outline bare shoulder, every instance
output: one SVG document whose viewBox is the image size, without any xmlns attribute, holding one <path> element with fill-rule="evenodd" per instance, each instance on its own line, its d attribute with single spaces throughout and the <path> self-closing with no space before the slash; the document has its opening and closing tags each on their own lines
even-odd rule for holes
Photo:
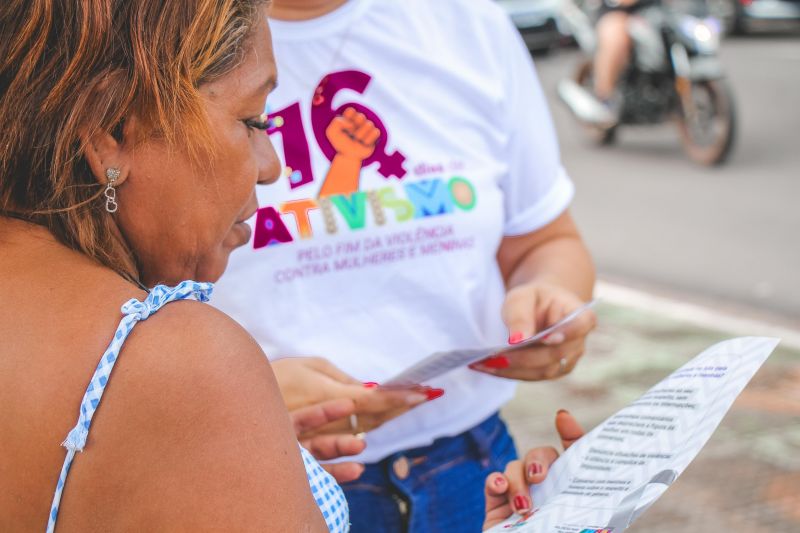
<svg viewBox="0 0 800 533">
<path fill-rule="evenodd" d="M 75 520 L 73 526 L 94 529 L 171 530 L 200 530 L 325 531 L 325 525 L 311 495 L 295 437 L 268 361 L 257 343 L 234 321 L 209 305 L 188 301 L 170 303 L 135 327 L 121 352 L 93 424 L 87 448 L 73 469 L 62 507 L 65 520 Z M 89 509 L 105 508 L 103 518 Z M 85 524 L 85 517 L 94 515 L 95 523 Z M 75 504 L 70 508 L 70 485 Z"/>
</svg>

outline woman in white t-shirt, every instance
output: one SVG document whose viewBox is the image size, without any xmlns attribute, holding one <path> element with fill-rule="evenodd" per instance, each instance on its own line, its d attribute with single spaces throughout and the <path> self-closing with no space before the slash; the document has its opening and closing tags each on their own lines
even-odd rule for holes
<svg viewBox="0 0 800 533">
<path fill-rule="evenodd" d="M 355 459 L 367 465 L 359 480 L 345 485 L 355 531 L 476 531 L 483 520 L 482 488 L 486 475 L 516 456 L 513 443 L 496 412 L 514 395 L 515 380 L 553 379 L 571 371 L 583 352 L 585 335 L 594 327 L 594 315 L 589 312 L 542 346 L 451 372 L 426 388 L 388 392 L 372 387 L 433 352 L 517 342 L 557 321 L 591 297 L 594 279 L 591 259 L 568 212 L 574 189 L 562 166 L 551 119 L 529 55 L 511 23 L 494 3 L 484 0 L 274 0 L 271 23 L 280 82 L 270 99 L 271 138 L 284 164 L 284 176 L 275 186 L 259 191 L 260 208 L 255 218 L 252 246 L 233 254 L 227 273 L 218 285 L 216 304 L 245 326 L 270 356 L 285 400 L 290 410 L 339 397 L 355 398 L 359 415 L 329 431 L 367 431 L 367 449 Z M 523 492 L 512 499 L 514 510 L 526 511 L 532 504 Z"/>
</svg>

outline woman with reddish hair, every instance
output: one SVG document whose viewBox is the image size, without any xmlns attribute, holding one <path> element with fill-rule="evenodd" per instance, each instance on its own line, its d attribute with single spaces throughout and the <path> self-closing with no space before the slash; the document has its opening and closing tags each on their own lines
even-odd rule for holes
<svg viewBox="0 0 800 533">
<path fill-rule="evenodd" d="M 244 222 L 256 211 L 255 184 L 275 182 L 280 168 L 265 131 L 264 101 L 275 85 L 275 69 L 264 2 L 256 0 L 39 0 L 4 0 L 0 12 L 0 260 L 0 531 L 123 531 L 347 531 L 349 524 L 347 505 L 335 480 L 297 442 L 295 435 L 350 414 L 355 406 L 347 399 L 311 405 L 290 420 L 266 357 L 251 337 L 229 317 L 205 304 L 233 249 L 248 242 L 251 232 Z M 322 436 L 305 441 L 320 458 L 360 452 L 364 444 L 352 437 Z M 508 513 L 504 495 L 511 483 L 527 485 L 519 463 L 514 475 L 492 485 L 490 521 Z M 356 464 L 329 468 L 340 479 L 352 478 Z"/>
</svg>

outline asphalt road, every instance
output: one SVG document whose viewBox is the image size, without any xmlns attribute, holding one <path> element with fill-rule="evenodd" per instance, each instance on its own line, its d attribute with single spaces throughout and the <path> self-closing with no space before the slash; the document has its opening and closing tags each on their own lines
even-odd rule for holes
<svg viewBox="0 0 800 533">
<path fill-rule="evenodd" d="M 674 125 L 621 129 L 616 146 L 605 148 L 594 147 L 555 96 L 557 80 L 572 73 L 580 57 L 575 50 L 564 50 L 536 59 L 539 75 L 550 98 L 565 164 L 578 188 L 573 212 L 595 257 L 601 278 L 664 292 L 720 307 L 758 313 L 800 326 L 800 34 L 785 36 L 764 36 L 728 39 L 723 45 L 722 55 L 736 98 L 739 123 L 737 144 L 727 166 L 710 169 L 696 166 L 684 156 Z"/>
</svg>

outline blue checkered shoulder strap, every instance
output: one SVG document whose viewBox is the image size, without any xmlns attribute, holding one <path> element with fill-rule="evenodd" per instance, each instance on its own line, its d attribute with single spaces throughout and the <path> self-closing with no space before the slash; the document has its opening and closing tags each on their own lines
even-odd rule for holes
<svg viewBox="0 0 800 533">
<path fill-rule="evenodd" d="M 82 400 L 77 424 L 69 433 L 62 444 L 67 450 L 66 457 L 59 478 L 51 507 L 47 529 L 48 533 L 54 530 L 61 499 L 67 476 L 76 453 L 83 451 L 93 417 L 100 403 L 103 393 L 123 344 L 136 323 L 146 319 L 167 303 L 179 300 L 192 299 L 204 302 L 208 301 L 213 288 L 212 284 L 185 281 L 174 287 L 169 287 L 161 285 L 154 287 L 148 296 L 142 301 L 131 299 L 122 306 L 121 311 L 123 316 L 111 342 L 102 357 L 90 381 Z"/>
</svg>

